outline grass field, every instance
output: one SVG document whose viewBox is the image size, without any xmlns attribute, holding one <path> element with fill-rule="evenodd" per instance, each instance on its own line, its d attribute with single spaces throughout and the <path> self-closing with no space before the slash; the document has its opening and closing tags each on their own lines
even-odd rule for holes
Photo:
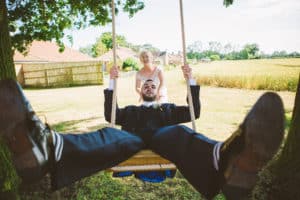
<svg viewBox="0 0 300 200">
<path fill-rule="evenodd" d="M 300 69 L 300 59 L 263 59 L 259 60 L 252 60 L 230 61 L 216 61 L 209 63 L 205 63 L 197 64 L 194 71 L 197 75 L 198 82 L 203 85 L 207 85 L 220 87 L 233 88 L 258 89 L 263 89 L 279 91 L 296 91 L 297 83 L 299 77 Z"/>
<path fill-rule="evenodd" d="M 35 90 L 25 90 L 26 95 L 41 118 L 46 119 L 49 123 L 61 131 L 72 132 L 81 132 L 95 130 L 107 124 L 104 119 L 103 109 L 104 99 L 103 91 L 107 86 L 108 79 L 106 76 L 104 86 L 91 86 Z M 198 193 L 181 177 L 159 184 L 155 184 L 143 183 L 132 178 L 117 180 L 111 178 L 106 174 L 100 173 L 76 184 L 62 191 L 62 196 L 66 195 L 68 199 L 130 199 L 134 200 L 139 199 L 181 199 L 198 200 L 202 199 Z M 255 102 L 266 90 L 255 90 L 231 88 L 221 88 L 209 86 L 202 86 L 200 94 L 202 107 L 200 119 L 196 120 L 197 130 L 209 137 L 219 140 L 225 140 L 237 127 L 242 121 L 247 112 Z M 228 76 L 245 77 L 251 77 L 255 78 L 257 75 L 275 77 L 285 79 L 296 79 L 299 75 L 299 60 L 294 60 L 273 60 L 229 61 L 225 61 L 215 62 L 193 66 L 194 74 L 200 83 L 207 77 L 217 75 L 224 78 Z M 178 104 L 186 104 L 186 86 L 180 69 L 176 68 L 165 72 L 165 76 L 168 90 L 169 101 Z M 123 75 L 118 79 L 118 102 L 120 107 L 130 104 L 138 104 L 138 97 L 134 90 L 134 76 Z M 278 92 L 284 103 L 286 115 L 290 117 L 294 104 L 295 92 L 285 91 Z M 46 194 L 37 194 L 37 198 Z M 216 199 L 224 199 L 222 196 Z M 186 125 L 191 127 L 190 123 Z"/>
<path fill-rule="evenodd" d="M 91 86 L 64 88 L 37 90 L 25 90 L 25 92 L 42 119 L 46 118 L 50 124 L 59 124 L 61 130 L 81 132 L 95 129 L 106 124 L 104 119 L 103 108 L 104 101 L 103 91 L 107 86 L 108 79 L 106 76 L 104 86 Z M 250 108 L 261 94 L 267 90 L 255 90 L 228 88 L 221 88 L 209 86 L 203 86 L 200 93 L 202 105 L 201 115 L 200 119 L 196 120 L 197 130 L 216 139 L 223 140 L 229 136 L 230 134 L 243 119 L 244 115 Z M 286 79 L 298 77 L 300 68 L 296 63 L 300 63 L 300 59 L 286 59 L 287 63 L 294 63 L 294 68 L 284 66 L 284 60 L 266 60 L 234 61 L 222 61 L 209 63 L 193 67 L 194 74 L 200 82 L 203 77 L 212 73 L 219 74 L 234 74 L 240 77 L 247 76 L 251 73 L 254 74 L 258 72 L 268 74 L 273 77 L 277 77 L 281 76 Z M 168 90 L 169 101 L 179 104 L 186 104 L 186 86 L 179 67 L 165 72 L 165 76 Z M 130 104 L 138 104 L 138 97 L 134 90 L 134 75 L 121 75 L 118 82 L 118 102 L 121 107 Z M 291 113 L 293 106 L 295 92 L 281 91 L 279 93 L 283 100 L 287 114 Z M 282 73 L 286 68 L 286 78 Z M 222 70 L 216 71 L 220 66 L 223 66 Z M 247 64 L 252 70 L 246 70 Z M 225 66 L 228 70 L 224 71 Z M 269 65 L 263 65 L 269 62 Z"/>
</svg>

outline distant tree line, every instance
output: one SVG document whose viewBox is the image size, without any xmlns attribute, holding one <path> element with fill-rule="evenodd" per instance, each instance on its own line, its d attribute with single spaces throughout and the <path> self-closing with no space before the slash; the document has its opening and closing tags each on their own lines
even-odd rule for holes
<svg viewBox="0 0 300 200">
<path fill-rule="evenodd" d="M 300 53 L 298 52 L 287 53 L 286 51 L 275 51 L 271 54 L 267 54 L 263 52 L 261 52 L 257 43 L 247 44 L 240 48 L 229 43 L 223 46 L 220 42 L 212 41 L 205 45 L 201 41 L 196 41 L 187 47 L 187 57 L 190 59 L 203 60 L 201 59 L 218 60 L 238 60 L 249 59 L 272 58 L 300 58 Z"/>
<path fill-rule="evenodd" d="M 300 52 L 296 52 L 296 51 L 289 53 L 288 53 L 284 50 L 280 51 L 275 51 L 271 54 L 270 55 L 261 53 L 261 57 L 264 58 L 300 58 Z"/>
<path fill-rule="evenodd" d="M 261 51 L 258 44 L 254 43 L 245 44 L 242 48 L 236 45 L 229 43 L 223 45 L 219 42 L 215 41 L 208 42 L 207 44 L 204 44 L 200 41 L 195 41 L 187 47 L 187 55 L 188 59 L 203 60 L 240 60 L 249 59 L 272 58 L 300 58 L 300 52 L 294 52 L 288 53 L 284 50 L 279 51 L 275 51 L 271 54 L 267 54 Z M 112 49 L 112 36 L 111 32 L 104 32 L 96 39 L 95 43 L 79 49 L 82 53 L 88 54 L 93 57 L 98 57 Z M 116 35 L 116 40 L 117 46 L 126 47 L 131 49 L 136 52 L 140 52 L 142 50 L 148 50 L 152 52 L 156 56 L 161 52 L 160 49 L 155 47 L 151 44 L 146 44 L 138 45 L 128 42 L 124 35 Z"/>
<path fill-rule="evenodd" d="M 113 44 L 112 43 L 112 33 L 110 32 L 104 32 L 97 38 L 95 43 L 79 49 L 80 52 L 87 54 L 93 57 L 98 57 L 112 49 Z M 156 55 L 160 50 L 152 45 L 150 44 L 136 45 L 129 42 L 127 40 L 124 35 L 116 35 L 116 42 L 117 46 L 126 47 L 131 49 L 136 52 L 138 52 L 142 50 L 146 50 L 150 51 Z"/>
</svg>

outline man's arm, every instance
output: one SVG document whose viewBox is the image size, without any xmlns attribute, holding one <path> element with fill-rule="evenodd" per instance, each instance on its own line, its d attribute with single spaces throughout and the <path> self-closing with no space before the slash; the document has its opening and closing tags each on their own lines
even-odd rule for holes
<svg viewBox="0 0 300 200">
<path fill-rule="evenodd" d="M 191 88 L 191 94 L 193 102 L 195 118 L 199 118 L 200 115 L 200 111 L 201 107 L 199 95 L 200 87 L 199 85 L 196 85 L 196 82 L 194 78 L 193 80 L 192 73 L 192 69 L 187 65 L 183 66 L 182 65 L 182 69 L 183 75 L 188 81 Z M 191 121 L 189 106 L 176 106 L 172 108 L 171 120 L 173 124 L 183 123 Z"/>
<path fill-rule="evenodd" d="M 104 104 L 104 111 L 105 119 L 107 122 L 111 122 L 111 118 L 112 106 L 113 96 L 114 80 L 118 78 L 118 68 L 116 67 L 112 67 L 110 71 L 110 77 L 109 88 L 104 90 L 104 95 L 105 99 Z M 118 108 L 118 105 L 116 105 L 116 124 L 121 125 L 123 125 L 122 124 L 124 120 L 124 109 L 122 109 Z"/>
<path fill-rule="evenodd" d="M 171 110 L 171 124 L 176 124 L 189 122 L 191 121 L 191 117 L 190 113 L 189 106 L 177 106 L 175 105 Z M 200 117 L 200 113 L 201 107 L 199 95 L 200 90 L 200 86 L 198 85 L 191 85 L 191 93 L 193 101 L 195 118 L 197 118 L 196 119 Z"/>
</svg>

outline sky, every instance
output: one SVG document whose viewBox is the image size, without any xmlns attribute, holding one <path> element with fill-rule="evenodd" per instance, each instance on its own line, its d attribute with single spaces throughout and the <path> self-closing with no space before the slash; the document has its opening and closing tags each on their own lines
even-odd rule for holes
<svg viewBox="0 0 300 200">
<path fill-rule="evenodd" d="M 223 0 L 183 0 L 185 30 L 186 42 L 187 46 L 196 41 L 201 41 L 204 45 L 211 41 L 215 41 L 220 42 L 224 45 L 230 43 L 237 47 L 241 47 L 247 43 L 257 43 L 261 51 L 267 53 L 271 53 L 276 50 L 285 50 L 288 52 L 296 51 L 300 52 L 300 0 L 235 0 L 233 5 L 227 8 L 223 6 Z M 116 34 L 125 36 L 128 42 L 139 45 L 149 43 L 163 51 L 165 50 L 172 52 L 182 51 L 179 0 L 145 0 L 145 8 L 131 18 L 125 13 L 120 13 L 116 18 Z M 96 39 L 104 32 L 111 31 L 111 24 L 103 27 L 92 27 L 82 30 L 69 30 L 65 33 L 73 36 L 73 45 L 65 39 L 65 44 L 76 49 L 95 43 Z"/>
</svg>

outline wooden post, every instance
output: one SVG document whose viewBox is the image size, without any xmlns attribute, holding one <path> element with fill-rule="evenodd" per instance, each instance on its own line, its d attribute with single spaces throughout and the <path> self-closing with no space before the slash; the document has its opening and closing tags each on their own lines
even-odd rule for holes
<svg viewBox="0 0 300 200">
<path fill-rule="evenodd" d="M 96 66 L 97 75 L 98 79 L 97 77 L 97 82 L 98 84 L 102 84 L 103 82 L 103 71 L 101 63 L 98 63 Z"/>
<path fill-rule="evenodd" d="M 48 81 L 48 76 L 47 69 L 45 69 L 44 73 L 45 79 L 45 84 L 47 88 L 49 84 Z"/>
<path fill-rule="evenodd" d="M 73 74 L 73 69 L 74 68 L 70 67 L 70 81 L 72 85 L 74 83 Z"/>
</svg>

